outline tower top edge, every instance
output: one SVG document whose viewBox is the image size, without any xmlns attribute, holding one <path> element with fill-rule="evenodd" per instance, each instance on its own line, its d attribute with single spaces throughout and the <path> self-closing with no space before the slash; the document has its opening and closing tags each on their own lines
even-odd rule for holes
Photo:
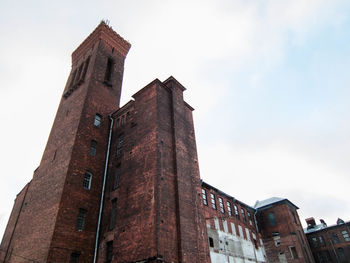
<svg viewBox="0 0 350 263">
<path fill-rule="evenodd" d="M 73 65 L 77 61 L 90 49 L 100 40 L 102 40 L 106 42 L 122 55 L 123 55 L 125 58 L 131 46 L 131 44 L 123 38 L 116 32 L 112 28 L 112 27 L 106 24 L 105 21 L 101 21 L 99 25 L 95 29 L 74 51 L 72 54 L 72 59 Z"/>
</svg>

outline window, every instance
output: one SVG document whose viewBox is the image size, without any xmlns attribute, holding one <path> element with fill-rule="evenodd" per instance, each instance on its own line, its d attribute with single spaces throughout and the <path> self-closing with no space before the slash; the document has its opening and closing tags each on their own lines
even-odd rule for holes
<svg viewBox="0 0 350 263">
<path fill-rule="evenodd" d="M 281 245 L 281 241 L 280 234 L 279 232 L 273 232 L 272 234 L 275 245 L 277 247 Z"/>
<path fill-rule="evenodd" d="M 319 247 L 318 246 L 318 242 L 316 237 L 312 237 L 312 246 L 315 248 Z"/>
<path fill-rule="evenodd" d="M 77 230 L 79 231 L 83 231 L 84 229 L 85 221 L 87 210 L 82 208 L 81 209 L 80 207 L 79 212 L 77 219 Z"/>
<path fill-rule="evenodd" d="M 232 216 L 232 211 L 230 202 L 227 201 L 227 208 L 229 216 Z"/>
<path fill-rule="evenodd" d="M 130 112 L 127 112 L 125 121 L 126 123 L 129 122 L 130 116 Z"/>
<path fill-rule="evenodd" d="M 224 207 L 223 200 L 220 196 L 218 199 L 219 199 L 219 204 L 221 213 L 225 213 Z"/>
<path fill-rule="evenodd" d="M 243 221 L 244 222 L 246 222 L 245 210 L 242 208 L 241 209 L 241 213 Z"/>
<path fill-rule="evenodd" d="M 342 236 L 343 234 L 344 241 L 350 241 L 350 238 L 348 233 L 345 229 L 343 232 L 342 230 Z"/>
<path fill-rule="evenodd" d="M 71 78 L 69 87 L 71 88 L 71 86 L 72 88 L 75 83 L 74 82 L 77 71 L 76 68 L 73 73 Z"/>
<path fill-rule="evenodd" d="M 116 170 L 114 180 L 113 189 L 116 189 L 118 187 L 120 178 L 121 171 L 120 164 L 118 164 Z"/>
<path fill-rule="evenodd" d="M 112 262 L 113 254 L 113 241 L 110 241 L 106 243 L 107 247 L 106 248 L 106 263 L 110 263 Z"/>
<path fill-rule="evenodd" d="M 89 190 L 91 187 L 92 174 L 90 172 L 86 172 L 84 176 L 83 184 L 83 188 Z"/>
<path fill-rule="evenodd" d="M 337 249 L 339 258 L 341 261 L 345 261 L 346 260 L 344 250 L 342 247 L 340 247 Z"/>
<path fill-rule="evenodd" d="M 117 199 L 113 199 L 112 202 L 111 218 L 110 219 L 110 230 L 113 229 L 114 229 L 116 222 L 116 213 L 117 203 Z"/>
<path fill-rule="evenodd" d="M 271 213 L 268 213 L 268 218 L 270 225 L 271 226 L 275 226 L 276 224 L 275 217 L 273 212 L 269 212 Z"/>
<path fill-rule="evenodd" d="M 94 126 L 99 127 L 101 126 L 102 116 L 100 114 L 96 114 L 94 120 Z"/>
<path fill-rule="evenodd" d="M 121 125 L 124 125 L 125 123 L 125 118 L 124 114 L 121 118 Z"/>
<path fill-rule="evenodd" d="M 112 75 L 112 71 L 114 64 L 113 60 L 112 58 L 108 58 L 107 65 L 106 69 L 104 82 L 107 84 L 110 84 Z"/>
<path fill-rule="evenodd" d="M 248 218 L 250 225 L 253 225 L 252 220 L 251 213 L 249 212 L 247 212 Z"/>
<path fill-rule="evenodd" d="M 119 117 L 116 121 L 116 127 L 117 129 L 120 125 L 120 121 Z"/>
<path fill-rule="evenodd" d="M 238 207 L 235 205 L 234 204 L 234 209 L 235 215 L 237 219 L 241 219 L 240 218 L 238 210 Z"/>
<path fill-rule="evenodd" d="M 298 259 L 298 256 L 296 248 L 293 246 L 291 246 L 290 248 L 289 246 L 291 254 L 293 258 L 294 259 Z"/>
<path fill-rule="evenodd" d="M 209 245 L 210 247 L 214 247 L 214 243 L 213 238 L 209 237 Z"/>
<path fill-rule="evenodd" d="M 96 154 L 97 142 L 93 140 L 92 140 L 90 144 L 90 149 L 89 153 L 91 156 L 95 156 Z"/>
<path fill-rule="evenodd" d="M 203 204 L 207 206 L 208 204 L 207 199 L 207 195 L 205 189 L 202 189 L 202 194 Z"/>
<path fill-rule="evenodd" d="M 333 233 L 332 235 L 333 241 L 335 244 L 338 243 L 339 243 L 339 239 L 336 233 Z"/>
<path fill-rule="evenodd" d="M 215 211 L 216 209 L 216 205 L 214 193 L 213 195 L 211 192 L 210 197 L 211 195 L 211 201 L 212 207 Z"/>
<path fill-rule="evenodd" d="M 79 261 L 80 254 L 75 252 L 73 252 L 70 257 L 70 259 L 69 263 L 78 263 Z"/>
<path fill-rule="evenodd" d="M 325 245 L 325 241 L 323 237 L 324 236 L 319 236 L 319 240 L 320 246 L 325 246 L 326 244 Z"/>
<path fill-rule="evenodd" d="M 124 136 L 122 133 L 118 138 L 117 147 L 117 156 L 121 156 L 123 148 Z"/>
</svg>

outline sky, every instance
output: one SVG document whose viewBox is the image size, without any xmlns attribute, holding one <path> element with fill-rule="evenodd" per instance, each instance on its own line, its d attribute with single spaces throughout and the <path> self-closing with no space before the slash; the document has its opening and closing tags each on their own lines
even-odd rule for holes
<svg viewBox="0 0 350 263">
<path fill-rule="evenodd" d="M 130 100 L 132 95 L 156 78 L 164 80 L 172 75 L 187 88 L 184 94 L 186 102 L 195 108 L 194 118 L 201 179 L 253 207 L 256 201 L 276 196 L 286 198 L 299 207 L 299 216 L 304 225 L 304 218 L 324 219 L 328 225 L 335 224 L 338 217 L 350 221 L 349 187 L 350 183 L 350 2 L 346 0 L 219 0 L 158 0 L 44 1 L 2 0 L 0 12 L 0 96 L 1 144 L 0 159 L 2 168 L 0 190 L 0 240 L 5 229 L 16 195 L 31 178 L 40 161 L 71 66 L 71 53 L 94 29 L 102 19 L 109 20 L 110 26 L 132 45 L 126 60 L 121 105 Z"/>
</svg>

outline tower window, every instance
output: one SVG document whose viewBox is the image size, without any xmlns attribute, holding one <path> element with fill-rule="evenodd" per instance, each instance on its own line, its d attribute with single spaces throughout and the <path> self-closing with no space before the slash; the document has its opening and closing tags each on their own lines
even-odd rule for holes
<svg viewBox="0 0 350 263">
<path fill-rule="evenodd" d="M 343 232 L 342 230 L 342 234 L 344 239 L 344 241 L 348 242 L 346 241 L 350 241 L 349 234 L 345 229 Z"/>
<path fill-rule="evenodd" d="M 224 207 L 223 200 L 220 196 L 218 199 L 219 199 L 219 204 L 221 213 L 225 213 Z"/>
<path fill-rule="evenodd" d="M 116 189 L 118 187 L 120 178 L 121 171 L 120 164 L 119 164 L 116 169 L 115 176 L 114 180 L 113 189 Z"/>
<path fill-rule="evenodd" d="M 82 208 L 81 209 L 80 207 L 79 212 L 77 219 L 77 230 L 79 231 L 83 231 L 84 229 L 85 221 L 87 210 Z"/>
<path fill-rule="evenodd" d="M 92 140 L 90 144 L 90 149 L 89 153 L 91 156 L 95 156 L 96 154 L 97 142 L 93 140 Z"/>
<path fill-rule="evenodd" d="M 227 201 L 227 208 L 229 216 L 232 216 L 232 211 L 230 202 Z"/>
<path fill-rule="evenodd" d="M 117 199 L 113 199 L 112 202 L 111 218 L 110 219 L 110 230 L 114 229 L 116 222 L 116 213 L 117 203 Z"/>
<path fill-rule="evenodd" d="M 69 263 L 78 263 L 79 261 L 80 254 L 75 252 L 71 254 Z"/>
<path fill-rule="evenodd" d="M 84 176 L 83 185 L 84 189 L 90 190 L 89 189 L 91 188 L 92 174 L 90 172 L 86 172 Z"/>
<path fill-rule="evenodd" d="M 110 84 L 112 75 L 113 65 L 114 67 L 114 62 L 112 58 L 108 58 L 106 70 L 105 75 L 105 80 L 104 78 L 105 83 Z"/>
<path fill-rule="evenodd" d="M 113 252 L 113 241 L 109 241 L 108 243 L 107 241 L 106 254 L 106 263 L 110 263 L 112 262 Z"/>
<path fill-rule="evenodd" d="M 101 115 L 97 113 L 95 116 L 94 121 L 94 126 L 99 127 L 101 126 L 102 116 Z"/>
<path fill-rule="evenodd" d="M 335 233 L 332 234 L 333 240 L 333 242 L 336 243 L 334 244 L 339 243 L 339 239 L 337 234 Z"/>
<path fill-rule="evenodd" d="M 276 222 L 275 217 L 273 212 L 269 212 L 271 213 L 268 213 L 268 218 L 270 225 L 271 226 L 275 226 L 276 224 Z"/>
<path fill-rule="evenodd" d="M 207 195 L 205 189 L 202 189 L 202 194 L 203 204 L 207 206 L 208 204 L 207 199 Z"/>
<path fill-rule="evenodd" d="M 216 203 L 214 194 L 211 193 L 210 195 L 211 197 L 211 201 L 212 207 L 215 211 L 216 209 Z"/>
<path fill-rule="evenodd" d="M 123 148 L 124 136 L 122 133 L 118 138 L 117 149 L 117 156 L 120 156 L 122 153 Z"/>
<path fill-rule="evenodd" d="M 250 225 L 252 225 L 252 217 L 250 212 L 247 212 L 248 218 Z"/>
</svg>

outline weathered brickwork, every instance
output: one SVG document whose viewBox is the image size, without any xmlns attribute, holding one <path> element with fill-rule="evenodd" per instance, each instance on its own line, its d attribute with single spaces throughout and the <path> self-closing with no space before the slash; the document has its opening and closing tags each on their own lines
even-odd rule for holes
<svg viewBox="0 0 350 263">
<path fill-rule="evenodd" d="M 270 262 L 314 262 L 309 246 L 301 225 L 296 209 L 299 208 L 286 199 L 280 199 L 282 200 L 257 208 L 257 218 L 259 230 L 263 237 L 263 240 L 267 256 Z"/>
</svg>

